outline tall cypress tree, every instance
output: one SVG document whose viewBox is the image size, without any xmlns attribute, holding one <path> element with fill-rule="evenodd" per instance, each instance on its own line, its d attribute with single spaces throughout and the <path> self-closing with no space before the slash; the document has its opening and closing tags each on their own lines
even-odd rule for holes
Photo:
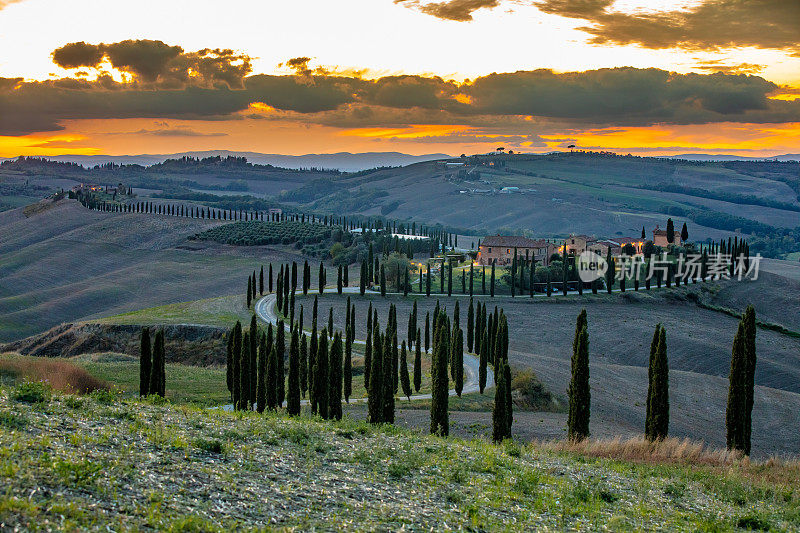
<svg viewBox="0 0 800 533">
<path fill-rule="evenodd" d="M 746 383 L 747 379 L 747 357 L 745 344 L 746 340 L 745 326 L 744 322 L 740 320 L 733 344 L 729 382 L 728 399 L 726 413 L 727 447 L 731 450 L 745 451 L 744 434 L 745 414 L 747 403 Z"/>
<path fill-rule="evenodd" d="M 472 263 L 470 264 L 469 283 L 469 294 L 471 298 L 474 294 L 474 264 Z"/>
<path fill-rule="evenodd" d="M 152 351 L 149 328 L 147 327 L 143 327 L 141 332 L 140 349 L 140 379 L 139 392 L 140 396 L 146 396 L 149 392 L 149 385 L 152 368 Z"/>
<path fill-rule="evenodd" d="M 479 353 L 479 390 L 482 395 L 486 387 L 487 377 L 488 351 L 488 343 L 484 342 L 481 342 Z M 485 330 L 483 334 L 485 336 Z"/>
<path fill-rule="evenodd" d="M 320 261 L 318 278 L 319 288 L 319 294 L 323 294 L 325 285 L 325 269 L 324 264 Z"/>
<path fill-rule="evenodd" d="M 267 395 L 266 391 L 267 383 L 267 361 L 269 357 L 267 350 L 266 335 L 262 332 L 260 336 L 258 360 L 258 374 L 257 393 L 256 408 L 257 412 L 262 413 L 266 407 L 266 401 Z"/>
<path fill-rule="evenodd" d="M 341 334 L 336 331 L 333 341 L 330 353 L 329 368 L 329 382 L 328 386 L 329 398 L 328 404 L 329 418 L 339 420 L 342 418 L 342 407 L 341 403 L 342 393 L 342 378 L 343 348 Z"/>
<path fill-rule="evenodd" d="M 742 430 L 743 436 L 742 441 L 744 446 L 743 451 L 746 455 L 750 456 L 751 446 L 752 418 L 752 412 L 754 401 L 754 383 L 756 363 L 756 318 L 755 311 L 752 305 L 748 305 L 743 317 L 745 338 L 744 344 L 746 365 L 745 378 L 745 404 L 743 428 Z"/>
<path fill-rule="evenodd" d="M 242 328 L 241 323 L 238 319 L 234 327 L 234 339 L 232 349 L 232 366 L 231 370 L 232 384 L 232 397 L 234 409 L 238 409 L 241 392 L 240 379 L 239 381 L 240 372 L 241 358 L 240 358 L 242 342 Z"/>
<path fill-rule="evenodd" d="M 352 394 L 352 347 L 354 335 L 352 326 L 348 324 L 345 336 L 345 344 L 344 371 L 343 379 L 344 383 L 343 390 L 344 397 L 346 402 L 349 403 L 349 399 Z M 354 315 L 350 317 L 354 322 Z"/>
<path fill-rule="evenodd" d="M 461 328 L 457 328 L 456 333 L 454 354 L 455 352 L 455 388 L 456 394 L 460 397 L 463 389 L 464 379 L 463 351 L 464 347 L 463 342 L 463 331 Z"/>
<path fill-rule="evenodd" d="M 448 390 L 449 381 L 448 376 L 449 339 L 450 332 L 446 319 L 440 321 L 436 318 L 437 326 L 433 349 L 433 363 L 431 369 L 432 381 L 431 419 L 430 432 L 436 435 L 445 436 L 449 435 Z"/>
<path fill-rule="evenodd" d="M 259 275 L 259 291 L 260 295 L 264 295 L 264 269 L 263 265 L 261 265 Z"/>
<path fill-rule="evenodd" d="M 390 317 L 387 323 L 383 346 L 383 393 L 383 412 L 382 421 L 385 423 L 394 423 L 395 397 L 395 392 L 396 388 L 395 381 L 396 370 L 394 357 L 396 346 L 393 340 L 396 336 L 392 326 L 391 313 L 391 306 L 390 308 Z"/>
<path fill-rule="evenodd" d="M 384 264 L 380 264 L 380 292 L 382 297 L 386 297 L 386 283 L 385 268 Z"/>
<path fill-rule="evenodd" d="M 383 380 L 383 361 L 382 344 L 380 336 L 380 330 L 376 319 L 373 323 L 372 341 L 373 347 L 373 351 L 370 362 L 370 376 L 368 390 L 368 416 L 369 422 L 375 424 L 383 422 L 383 400 L 384 396 L 383 391 L 384 387 Z"/>
<path fill-rule="evenodd" d="M 659 333 L 659 341 L 656 352 L 654 364 L 652 397 L 650 399 L 650 404 L 652 415 L 650 426 L 649 440 L 659 440 L 664 439 L 668 436 L 669 418 L 668 370 L 667 351 L 665 330 L 662 326 Z"/>
<path fill-rule="evenodd" d="M 324 419 L 329 419 L 329 393 L 328 389 L 329 381 L 329 356 L 327 331 L 324 327 L 320 334 L 318 342 L 318 348 L 315 363 L 315 376 L 314 380 L 315 390 L 315 396 L 317 403 L 318 414 Z"/>
<path fill-rule="evenodd" d="M 653 337 L 651 341 L 648 371 L 648 388 L 646 402 L 645 436 L 651 441 L 653 413 L 651 404 L 654 388 L 654 377 L 656 366 L 656 359 L 660 337 L 661 323 L 656 325 Z"/>
<path fill-rule="evenodd" d="M 275 342 L 276 354 L 277 358 L 276 363 L 276 397 L 278 407 L 282 407 L 285 397 L 285 348 L 285 325 L 282 320 L 277 323 Z"/>
<path fill-rule="evenodd" d="M 469 352 L 473 352 L 474 330 L 474 319 L 475 321 L 474 313 L 473 300 L 471 296 L 468 308 L 467 319 L 467 347 Z"/>
<path fill-rule="evenodd" d="M 402 344 L 400 352 L 400 360 L 399 364 L 400 370 L 400 381 L 403 392 L 410 401 L 410 396 L 412 392 L 407 360 L 407 355 L 406 342 L 402 340 Z"/>
<path fill-rule="evenodd" d="M 492 265 L 491 271 L 490 292 L 490 296 L 493 297 L 495 296 L 495 265 L 496 265 L 495 261 L 493 261 L 491 267 Z"/>
<path fill-rule="evenodd" d="M 239 410 L 244 410 L 249 409 L 250 397 L 251 370 L 250 361 L 250 332 L 246 331 L 243 336 L 243 340 L 240 355 L 240 375 L 239 373 L 240 387 Z"/>
<path fill-rule="evenodd" d="M 247 304 L 247 308 L 249 309 L 251 305 L 252 299 L 251 286 L 252 288 L 252 280 L 249 276 L 248 278 L 247 295 L 246 300 Z"/>
<path fill-rule="evenodd" d="M 418 327 L 416 334 L 415 353 L 413 372 L 414 374 L 414 390 L 418 393 L 421 387 L 422 370 L 421 369 L 421 332 Z"/>
<path fill-rule="evenodd" d="M 288 389 L 287 404 L 287 410 L 288 414 L 294 416 L 299 415 L 301 410 L 300 403 L 301 392 L 300 388 L 300 362 L 298 329 L 292 330 L 292 337 L 290 342 L 289 357 Z"/>
<path fill-rule="evenodd" d="M 503 360 L 501 366 L 497 368 L 497 381 L 495 391 L 495 397 L 492 415 L 493 429 L 492 436 L 494 441 L 498 443 L 511 436 L 510 435 L 507 426 L 508 417 L 506 411 L 507 406 L 506 399 L 506 390 L 509 385 L 506 381 L 506 377 L 505 368 L 508 364 Z"/>
<path fill-rule="evenodd" d="M 568 428 L 568 439 L 576 441 L 580 441 L 589 436 L 590 401 L 589 372 L 588 341 L 588 333 L 587 324 L 584 322 L 573 343 L 574 349 L 572 360 L 572 378 L 568 389 L 569 403 Z M 587 320 L 583 310 L 576 325 L 581 325 L 581 315 L 583 315 L 583 321 Z"/>
<path fill-rule="evenodd" d="M 276 410 L 278 404 L 277 399 L 277 375 L 278 357 L 275 342 L 270 349 L 268 346 L 268 355 L 266 367 L 266 382 L 265 386 L 266 396 L 266 407 L 270 410 Z"/>
<path fill-rule="evenodd" d="M 258 365 L 258 348 L 259 336 L 256 316 L 254 313 L 251 317 L 250 330 L 249 328 L 250 338 L 250 360 L 249 362 L 250 376 L 249 391 L 250 389 L 249 407 L 256 403 L 257 397 L 257 381 L 258 377 L 257 373 Z"/>
<path fill-rule="evenodd" d="M 343 284 L 343 275 L 342 266 L 340 265 L 338 266 L 337 275 L 337 292 L 338 294 L 342 294 Z"/>
<path fill-rule="evenodd" d="M 430 312 L 426 312 L 425 331 L 425 352 L 428 353 L 430 348 Z"/>
<path fill-rule="evenodd" d="M 366 261 L 362 261 L 361 269 L 360 270 L 360 274 L 359 291 L 362 296 L 365 294 L 366 288 Z"/>
<path fill-rule="evenodd" d="M 301 393 L 303 398 L 305 398 L 308 387 L 308 340 L 307 336 L 304 332 L 302 335 L 300 346 L 299 373 Z"/>
</svg>

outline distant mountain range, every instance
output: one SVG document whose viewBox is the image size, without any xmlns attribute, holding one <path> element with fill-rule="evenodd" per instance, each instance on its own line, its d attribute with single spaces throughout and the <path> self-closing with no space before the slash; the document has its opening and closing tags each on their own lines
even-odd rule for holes
<svg viewBox="0 0 800 533">
<path fill-rule="evenodd" d="M 241 152 L 221 150 L 197 151 L 168 154 L 149 154 L 113 156 L 109 155 L 76 155 L 44 156 L 49 160 L 75 163 L 88 167 L 111 162 L 119 164 L 137 164 L 148 166 L 170 159 L 189 157 L 203 158 L 213 156 L 225 156 L 246 157 L 250 163 L 297 169 L 314 167 L 318 168 L 335 169 L 351 172 L 385 166 L 404 166 L 415 163 L 452 157 L 446 154 L 428 154 L 416 156 L 397 152 L 383 152 L 351 153 L 345 152 L 325 154 L 309 154 L 296 156 L 276 154 L 266 154 L 254 152 Z M 4 160 L 14 158 L 0 158 Z"/>
<path fill-rule="evenodd" d="M 754 157 L 733 155 L 721 154 L 679 154 L 681 155 L 663 156 L 668 158 L 701 161 L 762 161 L 766 160 L 777 161 L 800 161 L 800 154 L 785 154 L 768 157 Z"/>
</svg>

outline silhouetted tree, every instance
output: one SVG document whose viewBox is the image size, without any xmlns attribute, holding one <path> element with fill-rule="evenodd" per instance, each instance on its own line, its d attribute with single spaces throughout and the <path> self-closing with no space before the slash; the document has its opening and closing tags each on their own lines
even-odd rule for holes
<svg viewBox="0 0 800 533">
<path fill-rule="evenodd" d="M 584 309 L 579 316 L 576 325 L 576 330 L 580 325 L 580 329 L 573 343 L 572 372 L 572 378 L 568 389 L 569 403 L 568 428 L 568 438 L 577 442 L 589 436 L 590 400 L 589 374 L 588 339 L 587 320 Z"/>
<path fill-rule="evenodd" d="M 329 366 L 329 379 L 328 390 L 329 394 L 328 409 L 328 417 L 332 419 L 341 420 L 342 416 L 342 407 L 341 403 L 342 393 L 342 378 L 343 348 L 341 334 L 337 331 L 334 336 L 330 353 Z"/>
<path fill-rule="evenodd" d="M 149 385 L 152 369 L 152 349 L 149 328 L 147 327 L 143 327 L 141 332 L 140 349 L 140 379 L 139 392 L 140 396 L 146 396 L 150 392 Z"/>
</svg>

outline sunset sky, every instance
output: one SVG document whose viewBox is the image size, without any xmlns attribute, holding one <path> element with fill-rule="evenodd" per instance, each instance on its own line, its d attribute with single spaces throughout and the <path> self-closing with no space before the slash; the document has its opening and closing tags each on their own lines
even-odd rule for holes
<svg viewBox="0 0 800 533">
<path fill-rule="evenodd" d="M 499 146 L 528 153 L 564 149 L 569 145 L 637 154 L 722 153 L 755 156 L 800 153 L 800 3 L 796 0 L 692 0 L 676 2 L 649 0 L 401 0 L 229 0 L 223 3 L 206 0 L 0 0 L 0 155 L 121 154 L 164 153 L 218 149 L 290 154 L 379 151 L 458 154 L 490 151 Z"/>
</svg>

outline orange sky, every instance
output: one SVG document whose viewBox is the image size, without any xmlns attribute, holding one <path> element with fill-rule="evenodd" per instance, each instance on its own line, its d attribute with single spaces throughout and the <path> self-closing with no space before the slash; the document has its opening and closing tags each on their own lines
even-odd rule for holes
<svg viewBox="0 0 800 533">
<path fill-rule="evenodd" d="M 623 42 L 615 37 L 593 38 L 605 19 L 579 14 L 562 8 L 562 2 L 507 0 L 483 3 L 456 16 L 438 14 L 430 0 L 350 0 L 344 3 L 315 0 L 299 0 L 289 3 L 231 0 L 225 8 L 228 13 L 248 13 L 246 17 L 218 17 L 219 5 L 209 0 L 197 0 L 189 11 L 181 3 L 150 0 L 97 3 L 93 1 L 20 0 L 0 3 L 0 49 L 17 50 L 0 58 L 0 78 L 19 77 L 29 80 L 94 79 L 104 70 L 118 81 L 138 82 L 136 75 L 113 68 L 107 57 L 98 68 L 56 66 L 50 53 L 70 42 L 113 43 L 129 39 L 155 39 L 191 52 L 209 47 L 229 48 L 249 59 L 252 74 L 293 74 L 286 62 L 290 57 L 309 56 L 310 70 L 319 67 L 341 73 L 364 72 L 368 78 L 407 73 L 461 80 L 490 74 L 547 68 L 559 73 L 627 66 L 706 75 L 715 71 L 756 74 L 778 86 L 767 102 L 800 104 L 800 53 L 796 42 L 776 43 L 774 35 L 743 36 L 739 45 L 727 43 L 736 40 L 736 29 L 719 44 L 701 42 L 711 31 L 687 17 L 684 35 L 696 32 L 699 37 L 676 43 Z M 643 126 L 612 125 L 614 117 L 604 117 L 605 125 L 590 117 L 551 118 L 506 113 L 487 118 L 415 108 L 385 107 L 386 121 L 369 121 L 355 112 L 341 117 L 275 109 L 272 102 L 252 102 L 250 109 L 216 117 L 172 118 L 140 112 L 135 118 L 58 118 L 57 124 L 64 128 L 0 135 L 0 156 L 82 154 L 156 154 L 219 149 L 289 154 L 336 152 L 397 151 L 413 154 L 489 152 L 500 146 L 517 151 L 536 152 L 563 149 L 570 143 L 582 148 L 648 155 L 661 155 L 697 152 L 765 156 L 800 152 L 800 114 L 782 107 L 786 119 L 698 121 L 692 125 L 685 117 L 661 123 L 657 117 Z M 708 0 L 619 0 L 603 11 L 604 17 L 641 17 L 700 12 Z M 795 0 L 775 0 L 787 7 L 775 16 L 800 16 Z M 461 93 L 449 96 L 456 103 L 471 106 L 475 97 Z M 3 127 L 2 83 L 0 79 L 0 123 Z M 642 123 L 620 116 L 619 124 Z M 80 24 L 62 24 L 66 19 L 84 21 Z M 442 4 L 457 5 L 459 0 L 445 0 Z"/>
</svg>

